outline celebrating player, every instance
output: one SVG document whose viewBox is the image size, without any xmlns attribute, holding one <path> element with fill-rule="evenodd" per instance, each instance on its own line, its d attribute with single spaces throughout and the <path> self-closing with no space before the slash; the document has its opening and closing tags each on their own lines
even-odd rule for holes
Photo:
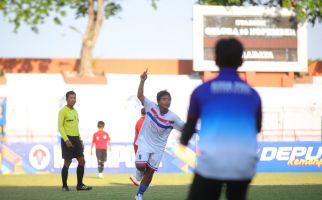
<svg viewBox="0 0 322 200">
<path fill-rule="evenodd" d="M 137 169 L 143 174 L 144 174 L 135 198 L 139 200 L 143 199 L 143 195 L 146 190 L 151 182 L 154 172 L 157 170 L 163 155 L 167 140 L 170 133 L 173 128 L 181 131 L 185 123 L 175 114 L 169 110 L 171 103 L 171 96 L 169 92 L 165 90 L 163 90 L 157 93 L 157 104 L 151 101 L 144 96 L 144 84 L 147 78 L 147 70 L 141 74 L 140 78 L 141 80 L 138 89 L 137 97 L 138 97 L 145 109 L 147 115 L 141 128 L 137 142 L 138 148 L 135 161 Z"/>
</svg>

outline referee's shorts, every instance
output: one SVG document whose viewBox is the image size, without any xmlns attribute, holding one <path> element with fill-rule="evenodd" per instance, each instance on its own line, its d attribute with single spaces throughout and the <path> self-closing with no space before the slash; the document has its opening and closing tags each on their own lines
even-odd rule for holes
<svg viewBox="0 0 322 200">
<path fill-rule="evenodd" d="M 71 160 L 74 158 L 84 157 L 83 151 L 84 152 L 82 141 L 81 141 L 79 136 L 67 136 L 70 142 L 72 143 L 73 147 L 67 147 L 65 142 L 61 138 L 61 146 L 62 154 L 62 158 L 66 160 Z"/>
</svg>

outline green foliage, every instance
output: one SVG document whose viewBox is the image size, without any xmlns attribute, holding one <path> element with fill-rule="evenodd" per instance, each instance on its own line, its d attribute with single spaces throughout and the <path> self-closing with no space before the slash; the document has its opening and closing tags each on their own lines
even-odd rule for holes
<svg viewBox="0 0 322 200">
<path fill-rule="evenodd" d="M 3 10 L 7 3 L 5 0 L 0 0 L 0 10 Z"/>
<path fill-rule="evenodd" d="M 61 1 L 47 0 L 41 0 L 37 1 L 29 0 L 22 0 L 8 1 L 0 0 L 0 9 L 3 13 L 9 20 L 9 22 L 13 23 L 15 28 L 14 31 L 17 31 L 21 24 L 21 23 L 25 23 L 31 27 L 34 32 L 38 32 L 38 25 L 43 24 L 48 17 L 49 17 L 51 12 L 55 10 L 58 15 L 60 15 L 53 18 L 54 22 L 57 24 L 61 24 L 59 16 L 66 16 L 66 12 L 62 10 L 64 8 L 59 5 L 63 5 Z"/>
<path fill-rule="evenodd" d="M 291 8 L 292 6 L 291 0 L 282 0 L 281 5 L 283 7 L 287 8 Z"/>
<path fill-rule="evenodd" d="M 283 7 L 287 8 L 294 9 L 294 10 L 296 14 L 296 18 L 292 18 L 291 20 L 295 20 L 295 23 L 307 21 L 313 25 L 317 22 L 322 22 L 322 1 L 320 0 L 199 0 L 199 4 L 204 5 L 221 5 L 225 6 L 238 5 L 236 6 L 245 5 L 263 6 L 274 7 Z"/>
<path fill-rule="evenodd" d="M 225 6 L 238 5 L 242 5 L 244 1 L 245 0 L 200 0 L 199 3 L 199 4 L 204 5 L 220 5 Z"/>
<path fill-rule="evenodd" d="M 299 21 L 308 20 L 308 22 L 314 25 L 317 21 L 320 22 L 322 22 L 322 1 L 320 0 L 300 0 L 302 1 L 297 1 L 296 8 L 298 19 Z"/>
<path fill-rule="evenodd" d="M 9 22 L 14 24 L 14 31 L 16 32 L 19 28 L 22 23 L 29 25 L 32 30 L 37 33 L 38 31 L 38 26 L 42 24 L 49 18 L 51 18 L 55 24 L 60 25 L 62 24 L 62 17 L 67 16 L 67 10 L 71 10 L 75 11 L 75 19 L 88 16 L 89 0 L 13 0 L 0 0 L 0 11 L 8 18 Z M 109 19 L 109 18 L 118 14 L 121 10 L 120 0 L 104 0 L 104 15 L 105 19 Z M 156 2 L 159 0 L 150 0 L 152 8 L 156 8 Z M 96 13 L 97 7 L 97 0 L 94 0 L 94 8 Z"/>
<path fill-rule="evenodd" d="M 107 4 L 106 5 L 104 8 L 105 14 L 105 18 L 108 19 L 112 16 L 114 16 L 122 9 L 120 5 L 113 2 L 111 2 Z"/>
<path fill-rule="evenodd" d="M 151 0 L 151 5 L 156 11 L 157 7 L 157 1 L 160 1 L 158 0 Z"/>
<path fill-rule="evenodd" d="M 322 60 L 318 59 L 309 59 L 308 61 L 308 65 L 312 65 L 310 64 L 317 62 L 322 62 Z"/>
</svg>

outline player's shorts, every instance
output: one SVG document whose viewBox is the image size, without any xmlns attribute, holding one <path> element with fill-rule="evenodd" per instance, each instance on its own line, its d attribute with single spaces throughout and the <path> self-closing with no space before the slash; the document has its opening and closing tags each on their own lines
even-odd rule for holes
<svg viewBox="0 0 322 200">
<path fill-rule="evenodd" d="M 84 157 L 83 150 L 84 152 L 82 141 L 81 141 L 79 136 L 67 136 L 70 142 L 72 143 L 73 147 L 67 147 L 65 142 L 64 142 L 62 138 L 61 140 L 62 158 L 68 160 L 70 160 L 74 158 Z"/>
<path fill-rule="evenodd" d="M 187 200 L 201 199 L 205 200 L 210 199 L 219 199 L 221 193 L 221 189 L 225 183 L 226 186 L 226 195 L 227 199 L 232 199 L 245 200 L 246 198 L 247 190 L 249 185 L 251 181 L 250 179 L 242 180 L 226 180 L 210 179 L 202 176 L 196 173 L 195 174 L 192 184 L 191 183 L 189 194 Z"/>
<path fill-rule="evenodd" d="M 96 156 L 98 161 L 104 161 L 105 162 L 107 158 L 107 150 L 105 149 L 96 149 Z"/>
<path fill-rule="evenodd" d="M 136 154 L 135 161 L 136 165 L 148 165 L 146 166 L 152 169 L 152 170 L 157 171 L 159 165 L 161 161 L 163 155 L 163 151 L 160 151 L 160 153 L 150 153 L 143 150 L 139 148 Z"/>
</svg>

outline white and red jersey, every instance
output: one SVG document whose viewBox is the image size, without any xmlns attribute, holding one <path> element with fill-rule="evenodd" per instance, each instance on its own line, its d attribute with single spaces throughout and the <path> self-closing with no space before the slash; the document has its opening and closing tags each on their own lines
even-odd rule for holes
<svg viewBox="0 0 322 200">
<path fill-rule="evenodd" d="M 159 108 L 157 104 L 144 97 L 144 107 L 146 112 L 146 116 L 143 124 L 140 131 L 138 139 L 136 143 L 139 147 L 139 149 L 144 149 L 144 150 L 152 153 L 162 151 L 164 150 L 167 142 L 168 137 L 173 128 L 177 130 L 182 131 L 184 126 L 184 122 L 175 114 L 169 110 L 165 115 L 161 115 Z"/>
</svg>

